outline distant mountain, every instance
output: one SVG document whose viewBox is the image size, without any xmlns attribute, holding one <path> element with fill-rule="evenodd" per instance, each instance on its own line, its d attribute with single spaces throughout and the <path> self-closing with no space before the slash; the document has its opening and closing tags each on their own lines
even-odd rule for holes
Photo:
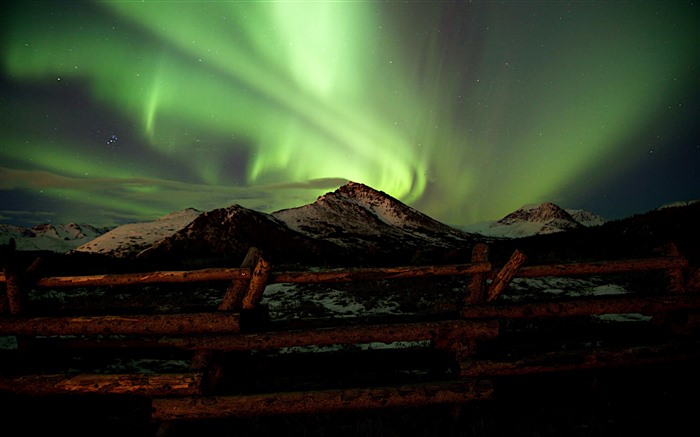
<svg viewBox="0 0 700 437">
<path fill-rule="evenodd" d="M 265 214 L 236 205 L 205 212 L 190 208 L 169 214 L 151 222 L 126 224 L 109 230 L 85 225 L 44 225 L 29 229 L 0 224 L 0 246 L 5 246 L 12 237 L 20 251 L 46 250 L 81 258 L 102 255 L 101 259 L 117 260 L 124 268 L 153 266 L 214 265 L 237 266 L 251 246 L 261 248 L 272 262 L 279 264 L 339 265 L 366 265 L 455 262 L 469 261 L 472 245 L 477 242 L 493 243 L 496 257 L 496 242 L 506 258 L 515 248 L 522 247 L 535 253 L 545 246 L 552 246 L 551 253 L 560 253 L 559 246 L 565 247 L 567 256 L 573 258 L 585 252 L 611 254 L 610 244 L 619 248 L 653 244 L 664 240 L 679 241 L 687 252 L 694 252 L 690 243 L 696 241 L 699 203 L 687 202 L 666 205 L 650 213 L 611 222 L 588 211 L 564 209 L 552 203 L 525 206 L 496 221 L 459 228 L 446 225 L 406 205 L 385 193 L 359 183 L 350 182 L 306 205 Z"/>
<path fill-rule="evenodd" d="M 100 228 L 85 224 L 70 223 L 57 225 L 49 224 L 43 224 L 28 228 L 12 225 L 0 224 L 0 245 L 5 245 L 9 244 L 10 240 L 14 238 L 16 250 L 26 251 L 41 251 L 64 252 L 74 249 L 108 232 L 109 228 Z"/>
<path fill-rule="evenodd" d="M 462 227 L 463 230 L 490 237 L 505 238 L 519 238 L 537 235 L 544 235 L 601 225 L 607 221 L 605 218 L 584 210 L 564 209 L 551 202 L 546 202 L 538 205 L 526 205 L 507 215 L 498 221 L 481 223 L 469 226 Z"/>
<path fill-rule="evenodd" d="M 171 213 L 151 222 L 133 223 L 119 226 L 100 236 L 80 246 L 75 248 L 74 252 L 85 253 L 95 253 L 120 258 L 132 257 L 163 239 L 172 235 L 189 224 L 203 212 L 193 208 L 183 210 Z"/>
<path fill-rule="evenodd" d="M 269 214 L 256 211 L 236 205 L 225 208 L 217 209 L 203 213 L 182 228 L 164 237 L 138 252 L 135 258 L 152 263 L 174 264 L 179 260 L 201 260 L 207 262 L 226 260 L 234 260 L 239 263 L 245 256 L 250 247 L 256 247 L 262 250 L 270 260 L 280 262 L 303 261 L 311 259 L 317 262 L 322 259 L 331 260 L 343 255 L 342 249 L 328 242 L 301 234 L 288 228 L 285 223 Z"/>
<path fill-rule="evenodd" d="M 440 222 L 406 205 L 385 193 L 359 183 L 350 182 L 333 192 L 319 197 L 316 202 L 300 207 L 282 210 L 272 213 L 274 217 L 284 222 L 289 228 L 311 237 L 324 239 L 345 248 L 370 252 L 391 252 L 390 248 L 398 248 L 403 247 L 412 252 L 421 249 L 451 248 L 474 240 L 474 236 Z"/>
<path fill-rule="evenodd" d="M 465 254 L 476 237 L 435 220 L 388 195 L 365 185 L 351 182 L 335 191 L 319 197 L 314 203 L 269 214 L 252 210 L 236 205 L 203 213 L 190 209 L 169 215 L 154 222 L 138 223 L 121 226 L 78 248 L 73 252 L 99 253 L 121 258 L 133 258 L 149 262 L 170 263 L 185 259 L 216 260 L 241 260 L 251 246 L 257 247 L 277 261 L 286 263 L 311 262 L 318 263 L 409 262 L 440 254 L 444 257 L 464 249 Z"/>
<path fill-rule="evenodd" d="M 684 202 L 673 206 L 664 206 L 650 211 L 625 218 L 607 221 L 600 226 L 582 227 L 565 232 L 533 235 L 521 238 L 498 239 L 493 241 L 492 262 L 504 263 L 516 248 L 530 255 L 527 261 L 535 264 L 557 262 L 563 260 L 576 261 L 583 260 L 622 259 L 656 257 L 670 254 L 668 246 L 671 242 L 682 255 L 688 257 L 694 265 L 700 262 L 700 202 Z M 689 267 L 688 272 L 694 269 Z"/>
</svg>

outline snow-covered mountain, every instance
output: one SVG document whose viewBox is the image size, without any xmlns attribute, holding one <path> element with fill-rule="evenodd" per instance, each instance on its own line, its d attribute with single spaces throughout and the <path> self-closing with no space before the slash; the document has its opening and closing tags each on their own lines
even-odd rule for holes
<svg viewBox="0 0 700 437">
<path fill-rule="evenodd" d="M 526 205 L 509 214 L 497 221 L 480 223 L 473 225 L 462 227 L 463 230 L 490 237 L 507 238 L 518 238 L 536 235 L 542 235 L 601 225 L 607 221 L 605 218 L 584 210 L 564 209 L 550 202 L 546 202 L 538 205 Z"/>
<path fill-rule="evenodd" d="M 49 251 L 62 253 L 76 248 L 106 233 L 110 229 L 106 228 L 100 228 L 87 224 L 70 223 L 57 225 L 49 224 L 42 224 L 29 228 L 18 226 L 4 224 L 0 224 L 0 245 L 5 245 L 9 244 L 10 240 L 14 238 L 16 250 L 26 251 Z"/>
<path fill-rule="evenodd" d="M 183 210 L 168 214 L 152 222 L 132 223 L 119 226 L 100 236 L 74 249 L 74 252 L 85 253 L 97 253 L 120 258 L 133 256 L 163 239 L 170 236 L 190 223 L 202 213 L 194 208 L 188 208 Z"/>
<path fill-rule="evenodd" d="M 75 252 L 98 253 L 120 258 L 137 258 L 143 260 L 162 262 L 186 258 L 195 259 L 242 259 L 249 248 L 254 245 L 281 262 L 299 262 L 312 259 L 316 262 L 332 262 L 346 259 L 350 262 L 403 260 L 408 261 L 440 252 L 446 253 L 457 248 L 467 249 L 474 236 L 435 220 L 388 195 L 362 184 L 350 182 L 336 190 L 319 197 L 314 203 L 269 214 L 248 209 L 239 205 L 203 212 L 190 209 L 174 213 L 152 222 L 123 225 L 77 248 Z"/>
<path fill-rule="evenodd" d="M 288 228 L 285 223 L 269 214 L 245 208 L 239 204 L 203 213 L 184 226 L 136 253 L 137 259 L 159 263 L 169 263 L 181 259 L 233 259 L 241 261 L 250 247 L 258 247 L 271 259 L 287 261 L 291 258 L 297 260 L 333 258 L 341 255 L 341 249 L 328 242 L 301 234 Z"/>
<path fill-rule="evenodd" d="M 375 251 L 387 246 L 410 247 L 412 251 L 422 247 L 432 248 L 449 247 L 474 239 L 469 234 L 440 222 L 406 205 L 383 192 L 375 190 L 363 184 L 351 182 L 333 192 L 319 197 L 314 203 L 300 207 L 282 210 L 272 213 L 274 217 L 284 222 L 289 228 L 314 238 L 320 238 L 334 243 L 342 247 L 360 250 Z"/>
<path fill-rule="evenodd" d="M 700 200 L 693 200 L 691 201 L 681 201 L 673 202 L 665 204 L 658 208 L 659 210 L 663 209 L 681 207 L 688 206 L 700 203 Z"/>
</svg>

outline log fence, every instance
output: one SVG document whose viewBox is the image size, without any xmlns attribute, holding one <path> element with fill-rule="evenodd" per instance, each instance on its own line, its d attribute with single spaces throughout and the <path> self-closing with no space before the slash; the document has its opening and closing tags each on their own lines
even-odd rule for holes
<svg viewBox="0 0 700 437">
<path fill-rule="evenodd" d="M 686 283 L 690 263 L 676 252 L 657 258 L 527 266 L 527 255 L 516 250 L 506 264 L 496 269 L 488 260 L 489 247 L 478 243 L 473 249 L 471 263 L 448 265 L 277 271 L 258 249 L 251 248 L 239 268 L 79 276 L 35 277 L 36 264 L 23 271 L 15 265 L 8 265 L 0 277 L 0 336 L 17 338 L 16 347 L 5 350 L 0 394 L 57 395 L 67 394 L 134 395 L 149 398 L 155 424 L 183 420 L 443 404 L 456 405 L 491 399 L 494 393 L 493 379 L 503 375 L 521 375 L 699 359 L 700 292 Z M 404 318 L 361 317 L 352 323 L 326 320 L 275 329 L 260 307 L 267 285 L 278 283 L 296 284 L 349 283 L 360 288 L 363 282 L 422 279 L 426 278 L 456 278 L 463 286 L 463 294 L 456 312 L 438 315 L 422 314 Z M 148 284 L 189 284 L 210 281 L 229 285 L 219 303 L 207 311 L 139 314 L 61 314 L 33 314 L 29 295 L 30 290 L 90 287 L 144 286 Z M 355 382 L 339 387 L 332 376 L 320 386 L 308 389 L 274 384 L 257 391 L 249 365 L 279 358 L 279 350 L 298 347 L 306 365 L 338 354 L 340 372 L 349 353 L 359 366 L 364 355 L 404 353 L 411 359 L 396 359 L 397 366 L 409 367 L 427 352 L 430 371 L 398 381 L 390 370 L 392 384 L 384 384 L 384 378 L 364 386 Z M 610 273 L 666 271 L 666 288 L 652 295 L 630 294 L 510 301 L 502 297 L 514 278 L 605 275 Z M 148 372 L 102 373 L 87 371 L 58 371 L 40 361 L 62 356 L 57 350 L 72 355 L 101 351 L 157 354 L 174 351 L 189 364 L 185 370 Z M 518 320 L 585 322 L 584 328 L 570 334 L 578 348 L 557 349 L 557 335 L 536 343 L 543 329 L 534 334 L 519 331 Z M 595 315 L 637 313 L 650 316 L 626 342 L 605 343 L 606 335 L 577 339 L 581 332 L 600 334 L 622 324 L 591 324 Z M 410 345 L 376 352 L 359 346 L 379 343 Z M 304 348 L 345 345 L 340 352 L 304 352 Z M 269 370 L 256 377 L 272 381 L 284 381 Z M 533 350 L 518 350 L 516 344 L 540 344 Z M 381 367 L 378 361 L 371 361 L 367 368 Z M 304 366 L 285 368 L 295 372 Z"/>
</svg>

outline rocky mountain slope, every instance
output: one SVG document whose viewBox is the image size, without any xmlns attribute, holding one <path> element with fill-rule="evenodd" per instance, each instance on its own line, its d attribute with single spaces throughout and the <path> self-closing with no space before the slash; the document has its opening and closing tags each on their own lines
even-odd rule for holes
<svg viewBox="0 0 700 437">
<path fill-rule="evenodd" d="M 245 208 L 239 205 L 235 205 L 202 213 L 187 225 L 147 247 L 135 254 L 135 258 L 145 262 L 170 265 L 176 264 L 178 260 L 200 261 L 209 265 L 222 262 L 234 265 L 242 260 L 250 247 L 256 247 L 262 250 L 270 261 L 283 262 L 302 262 L 308 260 L 334 260 L 346 254 L 341 248 L 321 239 L 310 237 L 290 229 L 281 221 L 271 215 Z"/>
<path fill-rule="evenodd" d="M 383 192 L 375 190 L 363 184 L 350 182 L 333 192 L 319 197 L 316 202 L 300 207 L 282 210 L 272 213 L 274 217 L 282 221 L 291 229 L 313 238 L 325 240 L 352 251 L 369 255 L 393 254 L 403 250 L 404 255 L 412 254 L 418 257 L 423 253 L 456 248 L 466 243 L 473 242 L 477 237 L 446 225 L 406 205 Z"/>
</svg>

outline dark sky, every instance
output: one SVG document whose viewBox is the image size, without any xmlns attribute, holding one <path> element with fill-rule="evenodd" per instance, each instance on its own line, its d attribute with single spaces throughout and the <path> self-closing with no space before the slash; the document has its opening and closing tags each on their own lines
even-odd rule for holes
<svg viewBox="0 0 700 437">
<path fill-rule="evenodd" d="M 186 2 L 96 2 L 14 1 L 1 6 L 0 223 L 27 225 L 74 222 L 107 225 L 149 220 L 190 206 L 204 211 L 236 204 L 267 212 L 306 204 L 352 180 L 385 192 L 445 223 L 458 225 L 498 219 L 523 205 L 550 201 L 566 208 L 585 209 L 612 219 L 642 213 L 670 202 L 700 199 L 700 25 L 700 5 L 690 1 L 500 2 Z"/>
</svg>

